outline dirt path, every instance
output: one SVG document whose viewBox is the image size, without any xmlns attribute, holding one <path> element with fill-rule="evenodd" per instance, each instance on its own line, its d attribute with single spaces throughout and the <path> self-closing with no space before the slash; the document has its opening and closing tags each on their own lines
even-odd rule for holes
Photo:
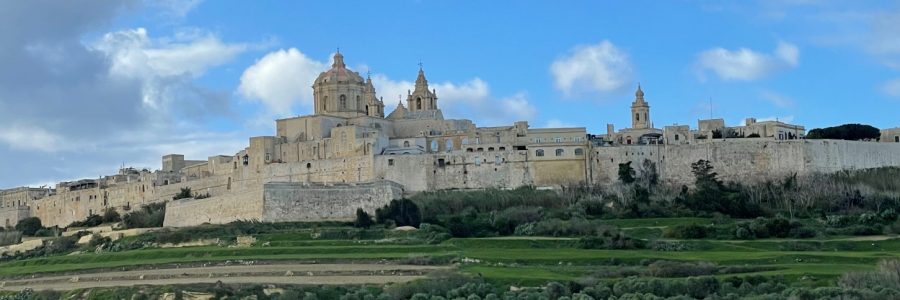
<svg viewBox="0 0 900 300">
<path fill-rule="evenodd" d="M 83 288 L 143 285 L 161 285 L 199 283 L 214 283 L 220 281 L 224 283 L 308 284 L 383 284 L 393 282 L 405 282 L 422 278 L 428 273 L 437 270 L 446 270 L 452 267 L 444 266 L 393 265 L 387 264 L 274 264 L 267 265 L 199 267 L 102 272 L 63 276 L 46 276 L 0 282 L 0 290 L 9 290 L 16 291 L 28 288 L 36 290 L 67 290 Z"/>
</svg>

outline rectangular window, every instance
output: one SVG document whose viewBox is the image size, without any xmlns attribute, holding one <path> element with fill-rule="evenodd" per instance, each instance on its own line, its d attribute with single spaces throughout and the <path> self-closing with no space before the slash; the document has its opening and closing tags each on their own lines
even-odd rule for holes
<svg viewBox="0 0 900 300">
<path fill-rule="evenodd" d="M 563 139 L 559 137 L 556 137 L 555 140 L 556 143 L 561 143 Z"/>
<path fill-rule="evenodd" d="M 388 164 L 389 166 L 393 166 L 394 164 L 394 160 L 392 159 L 388 159 Z"/>
</svg>

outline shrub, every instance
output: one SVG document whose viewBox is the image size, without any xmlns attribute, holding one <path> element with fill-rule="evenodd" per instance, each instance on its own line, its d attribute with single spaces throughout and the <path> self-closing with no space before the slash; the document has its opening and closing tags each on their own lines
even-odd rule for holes
<svg viewBox="0 0 900 300">
<path fill-rule="evenodd" d="M 664 230 L 663 235 L 668 238 L 687 239 L 701 239 L 706 237 L 709 230 L 709 227 L 693 224 L 689 224 L 687 225 L 678 225 L 673 227 L 669 227 Z"/>
<path fill-rule="evenodd" d="M 516 206 L 514 207 L 510 207 L 503 210 L 496 214 L 493 222 L 493 226 L 500 235 L 508 235 L 514 233 L 516 227 L 523 224 L 538 221 L 543 217 L 542 208 L 531 206 Z"/>
<path fill-rule="evenodd" d="M 91 247 L 96 248 L 96 247 L 106 245 L 111 243 L 112 241 L 110 237 L 105 237 L 99 234 L 93 234 L 90 240 L 88 245 Z"/>
<path fill-rule="evenodd" d="M 73 222 L 67 226 L 65 227 L 92 227 L 101 225 L 103 222 L 103 217 L 99 216 L 100 215 L 91 214 L 85 219 L 86 220 Z"/>
<path fill-rule="evenodd" d="M 361 208 L 356 209 L 356 218 L 354 222 L 354 227 L 361 228 L 369 228 L 373 223 L 371 216 Z"/>
<path fill-rule="evenodd" d="M 44 246 L 45 254 L 56 254 L 65 253 L 75 249 L 78 237 L 79 236 L 69 236 L 65 237 L 60 237 L 45 241 Z"/>
<path fill-rule="evenodd" d="M 114 208 L 110 207 L 105 210 L 102 217 L 102 221 L 105 223 L 110 223 L 117 222 L 121 221 L 121 217 L 117 210 Z"/>
<path fill-rule="evenodd" d="M 398 200 L 393 200 L 386 206 L 376 210 L 376 223 L 384 224 L 387 220 L 391 220 L 398 226 L 409 226 L 418 227 L 421 222 L 420 212 L 418 206 L 412 201 L 408 199 L 402 199 Z"/>
<path fill-rule="evenodd" d="M 179 193 L 178 193 L 173 196 L 173 200 L 176 200 L 188 198 L 192 198 L 191 188 L 189 187 L 184 187 L 186 188 L 181 188 Z"/>
<path fill-rule="evenodd" d="M 129 213 L 122 218 L 123 223 L 126 228 L 146 228 L 159 227 L 163 226 L 165 215 L 165 202 L 161 203 L 155 203 L 144 205 L 140 210 Z"/>
<path fill-rule="evenodd" d="M 41 221 L 38 217 L 30 217 L 21 220 L 16 224 L 15 229 L 19 231 L 24 235 L 28 236 L 32 236 L 39 230 L 43 228 Z"/>
<path fill-rule="evenodd" d="M 716 274 L 718 268 L 715 264 L 708 262 L 684 262 L 666 261 L 662 260 L 651 263 L 647 268 L 647 272 L 652 276 L 657 277 L 682 277 L 708 275 Z"/>
</svg>

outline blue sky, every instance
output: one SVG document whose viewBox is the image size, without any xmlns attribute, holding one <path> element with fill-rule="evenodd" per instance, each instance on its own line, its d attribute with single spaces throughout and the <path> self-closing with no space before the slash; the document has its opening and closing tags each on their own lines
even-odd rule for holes
<svg viewBox="0 0 900 300">
<path fill-rule="evenodd" d="M 330 65 L 329 59 L 339 46 L 349 66 L 362 74 L 370 72 L 389 112 L 396 105 L 398 95 L 412 87 L 420 61 L 447 117 L 472 119 L 479 125 L 502 125 L 525 119 L 533 126 L 583 126 L 593 133 L 603 133 L 608 122 L 620 129 L 629 125 L 628 107 L 639 81 L 651 106 L 651 118 L 657 127 L 676 123 L 696 126 L 696 120 L 712 116 L 737 126 L 745 117 L 776 118 L 813 128 L 856 122 L 883 128 L 900 126 L 900 6 L 894 1 L 566 1 L 279 1 L 168 1 L 89 1 L 77 4 L 34 1 L 0 3 L 0 70 L 0 154 L 6 167 L 0 168 L 0 187 L 40 184 L 113 173 L 120 164 L 157 170 L 161 154 L 176 152 L 198 160 L 215 154 L 231 154 L 246 146 L 248 136 L 274 134 L 274 118 L 310 113 L 312 79 Z"/>
</svg>

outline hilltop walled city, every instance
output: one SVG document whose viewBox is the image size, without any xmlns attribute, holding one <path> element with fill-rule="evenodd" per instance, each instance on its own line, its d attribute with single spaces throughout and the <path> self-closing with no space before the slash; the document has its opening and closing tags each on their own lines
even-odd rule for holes
<svg viewBox="0 0 900 300">
<path fill-rule="evenodd" d="M 336 53 L 332 67 L 319 75 L 313 84 L 314 114 L 277 120 L 275 135 L 251 137 L 248 146 L 232 154 L 211 156 L 204 160 L 189 160 L 178 154 L 163 155 L 161 170 L 121 168 L 116 175 L 59 183 L 49 188 L 18 187 L 0 191 L 0 225 L 13 226 L 26 217 L 39 217 L 44 226 L 64 226 L 112 208 L 124 213 L 147 204 L 166 202 L 165 226 L 188 226 L 206 223 L 226 223 L 237 220 L 286 221 L 352 220 L 357 207 L 371 212 L 394 199 L 424 191 L 522 187 L 557 188 L 573 185 L 601 185 L 616 182 L 619 163 L 652 161 L 657 167 L 661 180 L 675 184 L 691 184 L 691 164 L 701 159 L 709 160 L 723 180 L 742 182 L 758 181 L 785 176 L 900 165 L 900 128 L 882 129 L 880 141 L 806 140 L 804 126 L 747 118 L 743 126 L 729 127 L 723 119 L 699 120 L 695 129 L 683 124 L 654 129 L 650 103 L 639 85 L 631 106 L 631 127 L 617 130 L 609 124 L 605 133 L 588 133 L 585 127 L 557 128 L 533 128 L 525 121 L 499 127 L 478 127 L 469 119 L 445 119 L 440 108 L 439 91 L 430 88 L 424 72 L 420 67 L 414 88 L 392 112 L 385 114 L 385 103 L 378 97 L 372 81 L 347 68 L 342 54 Z M 189 188 L 201 197 L 171 200 L 183 188 Z"/>
</svg>

